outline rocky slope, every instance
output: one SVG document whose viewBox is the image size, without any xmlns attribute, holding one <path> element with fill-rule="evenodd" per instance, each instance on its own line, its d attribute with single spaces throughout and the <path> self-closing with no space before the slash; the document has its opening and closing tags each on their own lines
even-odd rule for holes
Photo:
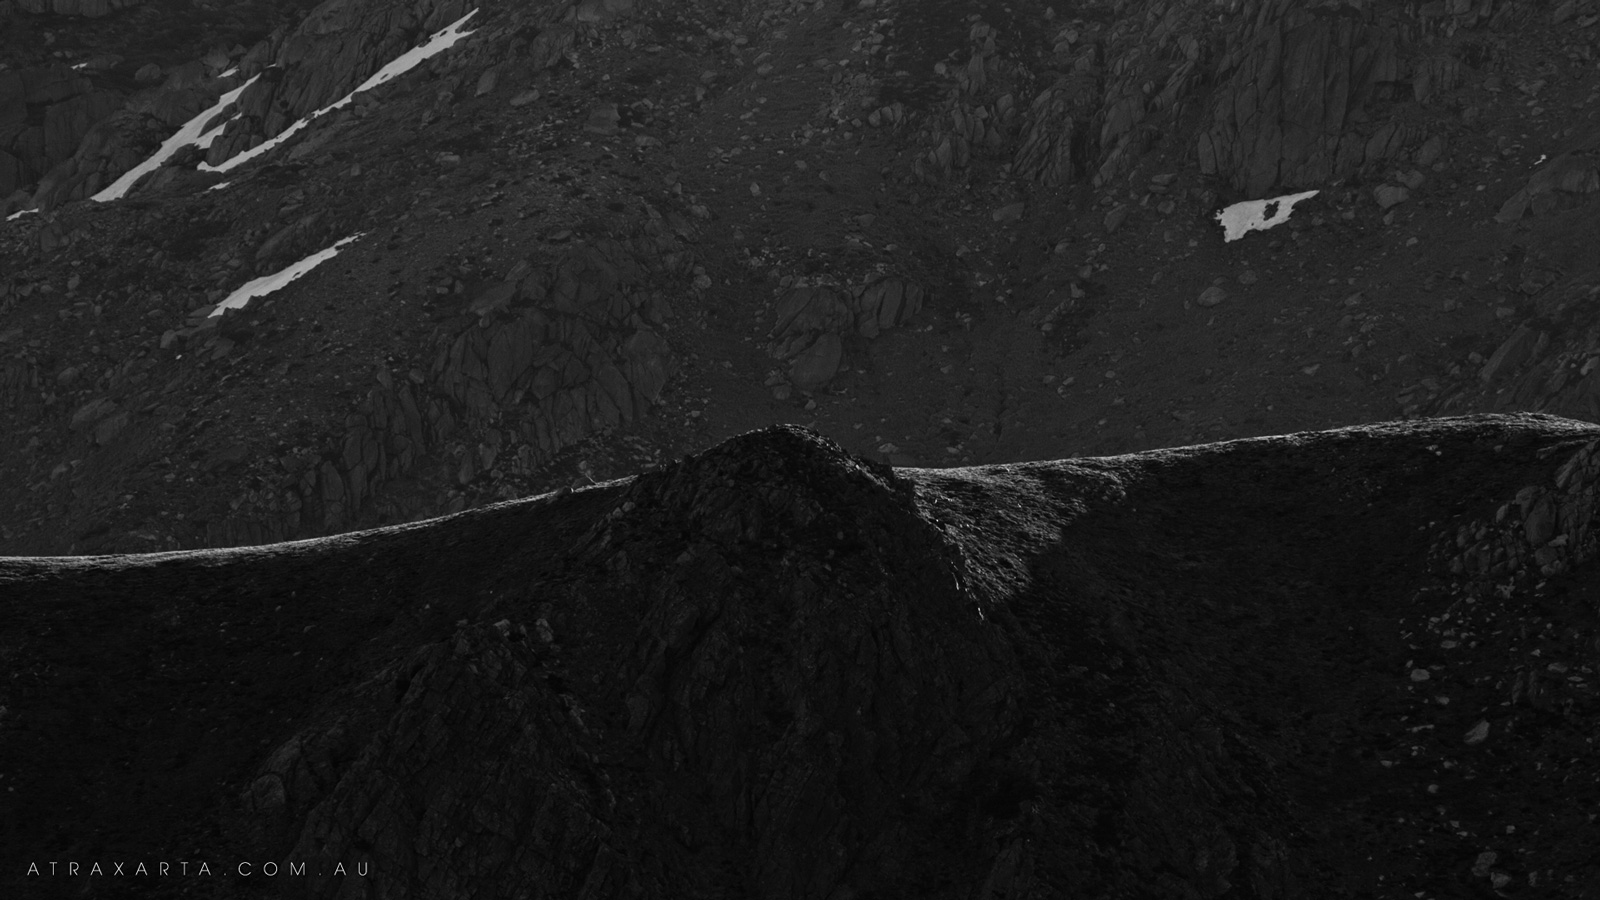
<svg viewBox="0 0 1600 900">
<path fill-rule="evenodd" d="M 951 469 L 889 469 L 801 428 L 767 428 L 632 478 L 373 531 L 266 547 L 116 557 L 0 559 L 0 641 L 11 676 L 0 688 L 0 863 L 7 897 L 1190 897 L 1195 898 L 1596 897 L 1600 637 L 1594 581 L 1600 428 L 1548 416 L 1487 417 L 1391 424 L 1110 457 Z"/>
<path fill-rule="evenodd" d="M 0 552 L 73 553 L 238 545 L 403 521 L 633 471 L 765 424 L 803 423 L 884 462 L 941 465 L 1116 452 L 1411 416 L 1534 409 L 1593 419 L 1600 343 L 1591 318 L 1596 72 L 1594 3 L 1203 2 L 967 3 L 607 0 L 471 6 L 459 0 L 342 0 L 323 4 L 181 5 L 1 6 L 0 163 L 15 186 L 0 242 Z M 241 86 L 205 148 L 180 149 L 117 202 L 92 201 L 189 117 Z M 1286 224 L 1225 243 L 1211 213 L 1225 203 L 1314 189 Z M 237 313 L 210 315 L 233 291 L 350 237 L 339 256 Z M 368 77 L 468 14 L 465 39 L 404 75 L 352 96 Z"/>
<path fill-rule="evenodd" d="M 224 70 L 228 61 L 278 28 L 287 28 L 314 4 L 303 0 L 254 0 L 221 8 L 202 3 L 119 0 L 8 0 L 0 5 L 0 211 L 26 207 L 42 188 L 44 203 L 57 193 L 63 165 L 83 151 L 92 155 L 112 151 L 109 164 L 125 169 L 136 163 L 145 133 L 172 128 L 199 110 L 194 104 L 207 79 Z"/>
</svg>

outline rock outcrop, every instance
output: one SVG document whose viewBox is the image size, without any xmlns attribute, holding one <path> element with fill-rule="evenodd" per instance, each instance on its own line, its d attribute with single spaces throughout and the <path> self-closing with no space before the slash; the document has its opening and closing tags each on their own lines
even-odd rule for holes
<svg viewBox="0 0 1600 900">
<path fill-rule="evenodd" d="M 1600 322 L 1593 310 L 1594 298 L 1600 295 L 1600 286 L 1591 273 L 1578 272 L 1568 277 L 1550 265 L 1543 253 L 1533 250 L 1520 261 L 1516 274 L 1515 293 L 1531 298 L 1539 315 L 1512 328 L 1486 356 L 1478 355 L 1472 368 L 1477 377 L 1443 392 L 1436 384 L 1425 402 L 1416 403 L 1416 409 L 1438 414 L 1460 409 L 1465 403 L 1480 402 L 1493 409 L 1525 408 L 1584 419 L 1600 418 L 1600 377 L 1594 373 L 1600 366 Z M 1551 226 L 1564 231 L 1566 226 L 1557 218 Z M 1566 214 L 1582 216 L 1583 210 L 1573 209 Z"/>
<path fill-rule="evenodd" d="M 1371 104 L 1397 97 L 1402 80 L 1404 15 L 1393 5 L 1322 7 L 1271 0 L 1256 5 L 1254 21 L 1223 54 L 1214 73 L 1220 84 L 1213 105 L 1213 123 L 1197 140 L 1200 172 L 1221 175 L 1247 197 L 1264 196 L 1275 189 L 1317 186 L 1391 158 L 1420 142 L 1420 136 L 1399 122 L 1385 122 L 1370 130 L 1360 127 Z M 1457 70 L 1452 68 L 1437 76 L 1437 89 L 1447 89 Z"/>
<path fill-rule="evenodd" d="M 1245 200 L 1329 183 L 1382 165 L 1417 158 L 1429 166 L 1440 153 L 1440 137 L 1402 118 L 1387 118 L 1379 111 L 1400 100 L 1424 102 L 1459 85 L 1466 74 L 1461 59 L 1432 49 L 1430 38 L 1493 18 L 1486 4 L 1307 4 L 1283 0 L 1252 0 L 1237 11 L 1238 18 L 1213 16 L 1201 3 L 1148 0 L 1120 10 L 1114 22 L 1088 17 L 1051 23 L 1049 60 L 1042 68 L 1024 49 L 1030 36 L 980 20 L 971 25 L 961 65 L 938 64 L 949 88 L 919 132 L 926 151 L 913 165 L 921 178 L 949 178 L 980 158 L 1050 187 L 1088 180 L 1100 188 L 1130 169 L 1161 140 L 1188 139 L 1200 174 L 1218 177 Z"/>
<path fill-rule="evenodd" d="M 123 105 L 117 93 L 95 89 L 93 82 L 66 66 L 55 66 L 0 72 L 0 201 L 34 182 L 58 163 L 71 157 L 89 130 Z"/>
<path fill-rule="evenodd" d="M 1600 129 L 1589 129 L 1577 139 L 1570 142 L 1567 149 L 1541 165 L 1520 189 L 1505 201 L 1494 220 L 1502 224 L 1515 223 L 1526 215 L 1547 216 L 1556 210 L 1577 208 L 1589 202 L 1591 195 L 1600 190 Z"/>
</svg>

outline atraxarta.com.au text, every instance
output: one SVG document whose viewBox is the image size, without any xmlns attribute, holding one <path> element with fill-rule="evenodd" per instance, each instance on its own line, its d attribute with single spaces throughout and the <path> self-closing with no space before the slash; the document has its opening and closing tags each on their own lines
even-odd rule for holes
<svg viewBox="0 0 1600 900">
<path fill-rule="evenodd" d="M 30 862 L 26 872 L 28 877 L 206 877 L 220 874 L 246 878 L 287 876 L 292 877 L 365 877 L 369 875 L 370 864 L 365 860 L 348 864 L 336 861 L 321 865 L 309 865 L 302 861 L 279 862 L 269 861 L 259 863 L 244 861 L 229 865 L 190 860 L 145 862 L 111 861 L 107 862 L 53 861 Z"/>
</svg>

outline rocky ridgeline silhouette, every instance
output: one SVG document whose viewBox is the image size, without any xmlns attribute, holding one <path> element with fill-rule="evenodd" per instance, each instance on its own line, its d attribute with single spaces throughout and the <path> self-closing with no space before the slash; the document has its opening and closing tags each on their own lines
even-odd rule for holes
<svg viewBox="0 0 1600 900">
<path fill-rule="evenodd" d="M 1488 416 L 1373 426 L 1113 457 L 948 470 L 888 469 L 799 428 L 769 428 L 626 481 L 311 543 L 154 556 L 0 560 L 8 613 L 0 630 L 17 677 L 0 688 L 7 715 L 0 753 L 11 790 L 1 843 L 9 896 L 512 896 L 536 886 L 542 897 L 1356 897 L 1390 892 L 1578 897 L 1595 882 L 1592 763 L 1598 611 L 1591 590 L 1595 427 L 1547 417 Z M 30 859 L 299 860 L 309 873 L 267 881 L 226 871 L 208 880 L 12 879 Z M 1561 558 L 1470 545 L 1501 526 Z"/>
</svg>

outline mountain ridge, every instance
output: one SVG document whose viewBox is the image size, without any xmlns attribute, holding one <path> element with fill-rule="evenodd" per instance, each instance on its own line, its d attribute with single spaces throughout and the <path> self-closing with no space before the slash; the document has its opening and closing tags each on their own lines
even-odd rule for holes
<svg viewBox="0 0 1600 900">
<path fill-rule="evenodd" d="M 1045 894 L 1296 897 L 1502 889 L 1515 877 L 1518 895 L 1580 897 L 1596 881 L 1581 852 L 1595 827 L 1580 812 L 1600 784 L 1591 763 L 1595 598 L 1583 586 L 1598 542 L 1591 528 L 1600 436 L 1591 425 L 1526 414 L 1405 422 L 1122 456 L 941 470 L 887 469 L 802 429 L 766 429 L 636 478 L 473 510 L 440 520 L 286 545 L 144 556 L 0 560 L 0 580 L 11 607 L 4 643 L 22 679 L 7 689 L 4 769 L 18 796 L 7 826 L 8 872 L 32 858 L 213 859 L 212 877 L 106 881 L 91 889 L 135 896 L 399 896 L 515 893 L 537 883 L 547 896 L 1033 896 Z M 311 874 L 263 883 L 224 867 L 268 860 L 308 864 Z M 84 890 L 84 880 L 16 881 L 31 896 Z M 1527 662 L 1574 674 L 1528 693 Z M 1525 531 L 1556 550 L 1561 572 L 1523 550 Z M 1543 491 L 1560 498 L 1555 535 L 1539 530 Z M 369 862 L 368 876 L 330 877 L 331 860 Z M 71 843 L 46 851 L 51 829 L 23 830 L 41 819 Z M 49 742 L 52 729 L 74 729 L 77 750 Z M 1445 650 L 1417 645 L 1421 633 L 1444 634 Z M 1501 638 L 1500 621 L 1523 622 L 1522 637 Z M 1561 629 L 1528 639 L 1543 616 Z M 1496 851 L 1478 875 L 1469 860 Z"/>
<path fill-rule="evenodd" d="M 10 22 L 56 41 L 10 44 L 13 71 L 66 71 L 96 92 L 138 89 L 27 202 L 44 210 L 0 225 L 0 399 L 4 417 L 0 545 L 14 553 L 141 551 L 279 540 L 415 518 L 633 470 L 775 421 L 813 425 L 892 464 L 952 464 L 1105 453 L 1422 415 L 1533 409 L 1592 419 L 1597 401 L 1585 244 L 1594 176 L 1581 114 L 1597 96 L 1586 3 L 1448 8 L 1375 3 L 1332 17 L 1274 1 L 1210 16 L 1193 3 L 1150 0 L 1133 5 L 950 7 L 952 20 L 931 21 L 895 4 L 790 3 L 480 6 L 466 40 L 317 120 L 268 155 L 225 175 L 197 169 L 285 131 L 466 11 L 460 4 L 269 5 L 224 14 L 195 8 L 189 62 L 146 62 L 149 23 L 180 21 L 177 5 L 136 5 L 93 19 L 9 12 Z M 81 203 L 221 92 L 261 73 L 209 148 L 181 151 L 115 204 Z M 1320 190 L 1277 228 L 1225 242 L 1211 214 L 1235 199 L 1298 187 Z M 231 292 L 359 233 L 340 256 L 231 316 L 212 316 Z M 44 141 L 27 102 L 13 140 Z M 1311 62 L 1284 68 L 1283 47 Z"/>
</svg>

